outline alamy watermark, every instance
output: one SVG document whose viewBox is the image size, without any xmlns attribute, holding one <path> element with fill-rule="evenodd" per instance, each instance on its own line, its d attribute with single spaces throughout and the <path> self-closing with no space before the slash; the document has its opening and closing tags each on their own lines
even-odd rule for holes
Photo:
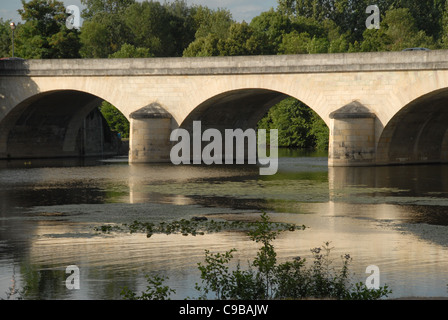
<svg viewBox="0 0 448 320">
<path fill-rule="evenodd" d="M 70 275 L 66 278 L 65 285 L 68 290 L 80 290 L 80 270 L 78 266 L 74 265 L 66 266 L 66 273 Z M 369 265 L 366 269 L 366 274 L 370 274 L 369 275 L 366 280 L 365 284 L 367 289 L 374 290 L 378 290 L 380 287 L 380 270 L 378 266 L 374 265 Z"/>
<path fill-rule="evenodd" d="M 267 134 L 267 130 L 259 129 L 257 133 L 254 129 L 248 129 L 244 131 L 241 129 L 225 129 L 224 134 L 224 144 L 222 133 L 217 129 L 208 129 L 202 132 L 202 128 L 201 121 L 194 121 L 193 126 L 192 137 L 190 137 L 190 132 L 181 128 L 173 130 L 170 137 L 170 141 L 178 143 L 172 147 L 170 154 L 171 162 L 176 165 L 183 164 L 206 164 L 206 165 L 219 164 L 245 164 L 247 159 L 247 164 L 260 164 L 260 175 L 272 175 L 276 173 L 278 169 L 278 130 L 274 129 L 270 131 L 270 144 L 266 142 Z M 203 149 L 202 142 L 209 142 Z M 269 156 L 267 151 L 269 145 Z"/>
<path fill-rule="evenodd" d="M 66 9 L 66 13 L 70 14 L 68 18 L 66 20 L 66 27 L 70 30 L 74 28 L 78 29 L 82 26 L 81 25 L 80 8 L 78 6 L 74 5 L 69 5 Z"/>
<path fill-rule="evenodd" d="M 365 23 L 367 29 L 380 29 L 380 10 L 378 6 L 376 5 L 371 5 L 367 7 L 366 12 L 366 13 L 371 14 L 367 19 Z"/>
<path fill-rule="evenodd" d="M 69 290 L 79 290 L 80 288 L 80 272 L 79 268 L 75 265 L 71 265 L 66 268 L 66 274 L 70 274 L 67 278 L 65 282 L 66 288 Z"/>
<path fill-rule="evenodd" d="M 367 278 L 365 283 L 367 288 L 369 289 L 373 289 L 378 290 L 380 287 L 380 270 L 378 266 L 374 265 L 371 265 L 366 268 L 366 273 L 369 274 L 370 274 Z"/>
<path fill-rule="evenodd" d="M 66 13 L 70 14 L 66 21 L 66 27 L 71 30 L 71 29 L 75 28 L 79 29 L 81 26 L 81 19 L 80 8 L 76 5 L 69 5 L 66 9 Z M 369 5 L 366 9 L 366 14 L 371 14 L 366 20 L 365 24 L 368 29 L 380 29 L 380 10 L 378 5 Z"/>
</svg>

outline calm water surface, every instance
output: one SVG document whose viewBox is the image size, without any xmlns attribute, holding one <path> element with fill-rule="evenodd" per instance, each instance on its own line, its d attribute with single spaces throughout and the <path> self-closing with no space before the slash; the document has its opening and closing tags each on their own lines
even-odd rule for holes
<svg viewBox="0 0 448 320">
<path fill-rule="evenodd" d="M 310 250 L 330 240 L 336 264 L 341 254 L 350 253 L 352 260 L 353 281 L 366 281 L 366 266 L 375 265 L 380 268 L 381 285 L 387 284 L 393 291 L 392 298 L 415 296 L 422 297 L 448 297 L 448 165 L 363 168 L 328 168 L 326 155 L 283 152 L 278 173 L 273 176 L 259 176 L 257 166 L 217 166 L 129 165 L 125 159 L 95 160 L 72 160 L 0 162 L 0 299 L 121 299 L 120 293 L 124 286 L 140 292 L 146 288 L 145 274 L 169 276 L 167 284 L 177 291 L 172 299 L 197 298 L 195 283 L 200 281 L 197 263 L 203 261 L 205 248 L 219 253 L 236 247 L 235 259 L 243 265 L 256 254 L 257 246 L 242 232 L 224 232 L 200 236 L 158 235 L 148 238 L 144 235 L 121 233 L 101 234 L 94 231 L 96 225 L 129 223 L 135 220 L 156 222 L 167 221 L 201 215 L 211 215 L 215 218 L 238 219 L 257 218 L 262 211 L 270 212 L 272 220 L 307 225 L 307 230 L 283 233 L 275 242 L 281 261 L 299 256 L 310 257 Z M 80 290 L 67 290 L 65 268 L 74 264 L 80 268 Z"/>
</svg>

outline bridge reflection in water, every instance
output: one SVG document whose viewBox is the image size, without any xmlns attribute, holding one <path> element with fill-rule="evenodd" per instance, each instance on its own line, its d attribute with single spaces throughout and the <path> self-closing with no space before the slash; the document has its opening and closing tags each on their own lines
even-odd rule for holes
<svg viewBox="0 0 448 320">
<path fill-rule="evenodd" d="M 348 253 L 353 257 L 352 269 L 356 281 L 366 280 L 365 268 L 376 264 L 381 270 L 381 285 L 388 284 L 394 291 L 393 297 L 414 296 L 446 296 L 447 231 L 446 208 L 447 187 L 444 182 L 448 169 L 446 165 L 437 165 L 343 168 L 328 168 L 326 157 L 289 157 L 281 158 L 278 175 L 270 177 L 260 177 L 256 166 L 175 166 L 168 164 L 130 164 L 116 161 L 92 163 L 76 166 L 72 164 L 51 165 L 42 163 L 12 167 L 5 166 L 0 169 L 0 211 L 1 215 L 0 252 L 0 292 L 7 291 L 14 271 L 18 286 L 30 285 L 30 298 L 116 299 L 124 285 L 137 291 L 145 289 L 144 274 L 161 274 L 170 277 L 168 284 L 177 290 L 179 298 L 195 296 L 194 283 L 200 280 L 196 262 L 202 261 L 205 249 L 222 252 L 234 247 L 239 249 L 235 259 L 243 264 L 255 255 L 257 248 L 244 233 L 226 232 L 196 237 L 156 235 L 150 238 L 139 234 L 95 234 L 93 226 L 111 223 L 131 222 L 135 220 L 164 221 L 206 214 L 216 218 L 252 219 L 258 217 L 262 209 L 271 213 L 274 220 L 307 225 L 308 230 L 282 234 L 275 243 L 281 261 L 298 256 L 310 257 L 310 249 L 331 240 L 336 265 L 341 254 Z M 68 291 L 64 284 L 66 266 L 75 264 L 81 268 L 81 291 Z"/>
</svg>

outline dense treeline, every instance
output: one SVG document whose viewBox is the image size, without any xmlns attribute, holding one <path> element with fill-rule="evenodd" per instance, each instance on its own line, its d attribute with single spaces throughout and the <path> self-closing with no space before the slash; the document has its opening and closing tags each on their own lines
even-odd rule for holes
<svg viewBox="0 0 448 320">
<path fill-rule="evenodd" d="M 28 59 L 67 58 L 90 58 L 173 57 L 294 54 L 387 51 L 397 51 L 409 47 L 426 47 L 432 49 L 448 49 L 448 0 L 375 0 L 381 12 L 380 29 L 367 29 L 365 23 L 368 16 L 365 9 L 372 4 L 372 0 L 278 0 L 278 6 L 260 14 L 249 22 L 236 22 L 227 9 L 213 10 L 205 6 L 189 5 L 183 0 L 168 2 L 125 0 L 80 0 L 86 6 L 82 13 L 83 23 L 82 28 L 67 28 L 66 21 L 68 15 L 62 2 L 49 0 L 22 0 L 23 8 L 19 12 L 23 21 L 16 29 L 15 52 L 17 56 Z M 273 108 L 260 123 L 260 127 L 280 129 L 280 146 L 323 148 L 327 145 L 328 129 L 321 119 L 311 110 L 295 99 L 287 99 Z M 0 20 L 0 56 L 11 56 L 11 33 L 9 21 Z M 110 106 L 102 106 L 111 116 Z M 120 124 L 116 127 L 127 127 Z"/>
</svg>

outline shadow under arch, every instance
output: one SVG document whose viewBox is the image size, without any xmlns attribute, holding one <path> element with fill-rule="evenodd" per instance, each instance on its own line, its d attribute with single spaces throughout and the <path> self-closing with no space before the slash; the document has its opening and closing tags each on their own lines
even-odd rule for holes
<svg viewBox="0 0 448 320">
<path fill-rule="evenodd" d="M 376 162 L 381 165 L 398 164 L 413 164 L 448 163 L 448 88 L 443 88 L 429 93 L 416 99 L 405 106 L 391 119 L 384 129 L 379 140 L 377 148 L 377 157 Z"/>
<path fill-rule="evenodd" d="M 255 128 L 258 123 L 271 107 L 290 96 L 280 92 L 266 89 L 257 89 L 240 89 L 228 91 L 215 96 L 205 101 L 196 107 L 185 119 L 179 127 L 189 130 L 193 129 L 192 128 L 193 121 L 201 121 L 205 128 L 227 129 L 236 128 L 246 129 L 251 128 Z"/>
<path fill-rule="evenodd" d="M 13 108 L 1 121 L 2 133 L 0 140 L 0 155 L 7 159 L 26 158 L 50 158 L 71 157 L 108 156 L 118 154 L 120 149 L 120 140 L 116 134 L 112 132 L 98 108 L 105 100 L 92 94 L 76 90 L 53 90 L 36 94 L 26 99 Z"/>
<path fill-rule="evenodd" d="M 237 159 L 242 160 L 243 154 L 237 155 L 237 145 L 241 146 L 242 141 L 240 136 L 227 137 L 226 129 L 235 130 L 239 129 L 246 132 L 243 138 L 248 142 L 243 145 L 244 150 L 244 161 L 249 163 L 255 159 L 251 156 L 259 156 L 254 154 L 254 146 L 250 147 L 250 141 L 255 142 L 254 136 L 252 132 L 248 133 L 246 130 L 251 129 L 255 130 L 260 129 L 259 125 L 261 120 L 267 115 L 270 109 L 288 98 L 295 99 L 290 102 L 298 101 L 301 105 L 296 105 L 292 108 L 293 112 L 302 112 L 293 108 L 302 106 L 313 112 L 321 119 L 319 115 L 311 108 L 300 100 L 293 96 L 273 89 L 249 87 L 226 91 L 211 97 L 196 106 L 180 125 L 180 128 L 186 130 L 194 136 L 199 127 L 203 134 L 207 129 L 214 129 L 221 132 L 222 142 L 217 144 L 222 148 L 222 157 L 228 160 L 231 156 L 228 149 L 227 138 L 235 139 L 237 144 L 233 144 L 233 156 L 235 161 Z M 268 124 L 268 136 L 269 134 L 269 129 L 278 129 L 280 147 L 288 147 L 286 144 L 281 143 L 282 140 L 286 142 L 285 134 L 290 134 L 285 132 L 287 125 L 280 128 L 276 128 Z M 194 138 L 190 142 L 190 157 L 198 158 L 198 151 L 194 145 L 200 142 Z M 211 147 L 204 149 L 206 142 L 202 141 L 201 150 L 207 151 L 205 155 L 208 156 Z M 193 127 L 194 121 L 200 121 L 200 126 Z M 315 116 L 310 112 L 310 121 Z M 303 138 L 299 133 L 297 141 Z M 293 142 L 290 146 L 293 149 L 296 145 Z M 220 157 L 214 153 L 215 160 Z M 267 145 L 271 139 L 267 136 Z M 293 122 L 291 112 L 291 125 Z M 193 154 L 194 149 L 197 151 Z"/>
</svg>

